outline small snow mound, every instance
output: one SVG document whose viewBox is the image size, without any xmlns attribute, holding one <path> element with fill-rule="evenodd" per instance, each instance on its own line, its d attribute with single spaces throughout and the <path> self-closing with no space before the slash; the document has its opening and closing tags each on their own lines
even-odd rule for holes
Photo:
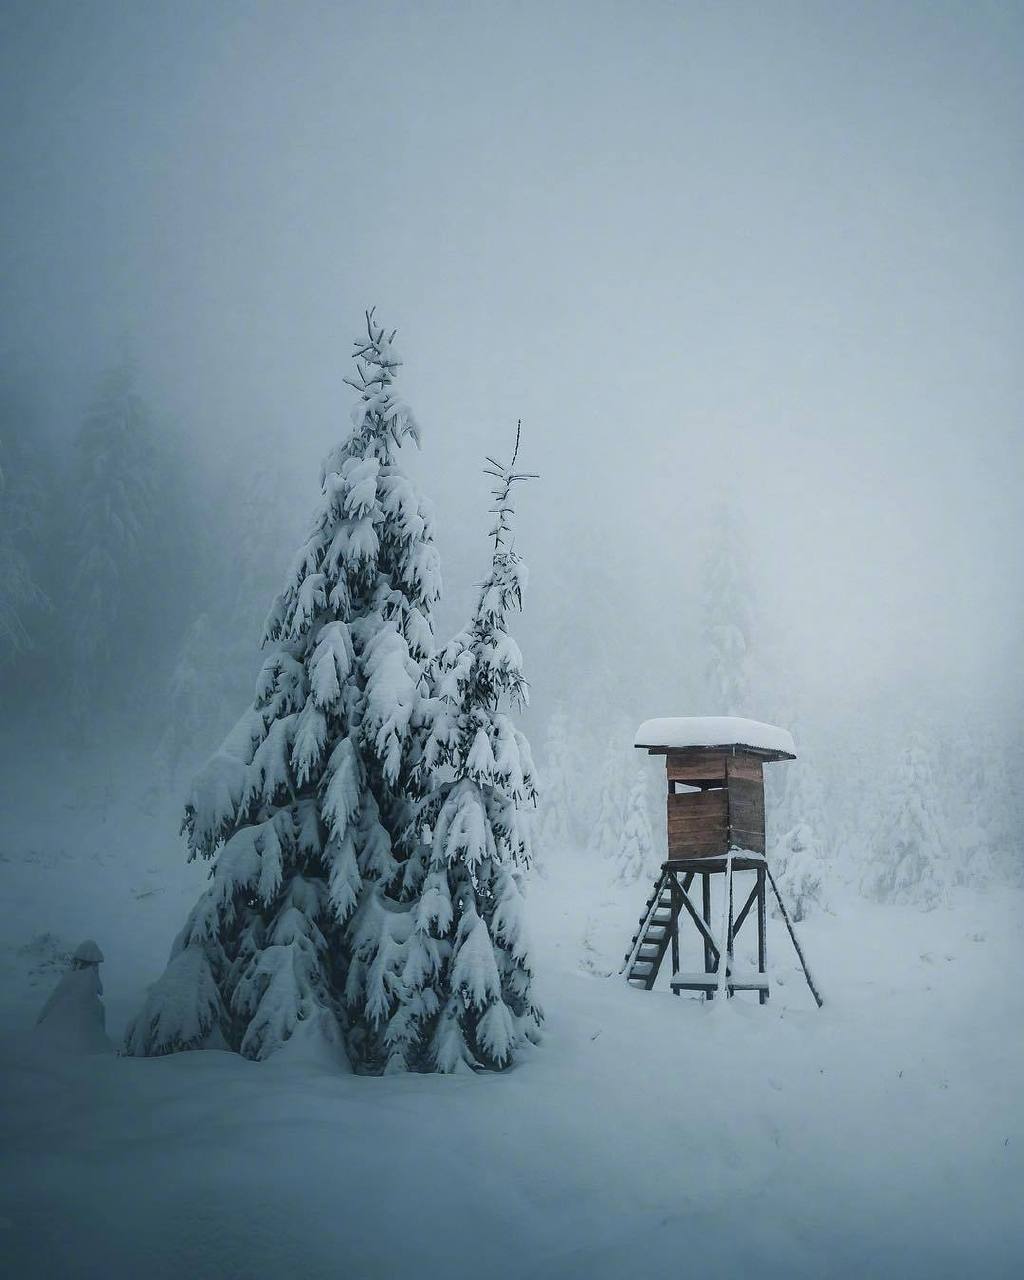
<svg viewBox="0 0 1024 1280">
<path fill-rule="evenodd" d="M 100 997 L 102 990 L 97 966 L 91 963 L 83 966 L 70 968 L 63 975 L 40 1013 L 35 1031 L 36 1037 L 50 1049 L 61 1054 L 84 1054 L 111 1053 L 112 1047 L 105 1030 L 105 1010 Z"/>
<path fill-rule="evenodd" d="M 650 719 L 641 724 L 634 738 L 634 747 L 659 747 L 672 748 L 745 746 L 753 749 L 780 753 L 796 758 L 794 739 L 788 730 L 745 718 L 720 716 L 716 717 L 666 717 Z"/>
</svg>

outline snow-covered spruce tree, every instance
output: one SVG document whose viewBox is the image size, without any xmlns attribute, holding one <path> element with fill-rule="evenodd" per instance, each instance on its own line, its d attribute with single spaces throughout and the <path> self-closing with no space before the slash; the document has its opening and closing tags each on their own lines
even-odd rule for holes
<svg viewBox="0 0 1024 1280">
<path fill-rule="evenodd" d="M 785 790 L 781 807 L 782 811 L 781 835 L 772 843 L 772 860 L 778 885 L 791 916 L 799 922 L 824 903 L 824 875 L 827 852 L 824 815 L 817 778 L 809 762 L 804 758 L 788 764 Z M 772 910 L 778 912 L 777 906 L 773 900 Z"/>
<path fill-rule="evenodd" d="M 35 646 L 42 614 L 51 612 L 50 600 L 41 581 L 49 547 L 40 547 L 47 529 L 46 489 L 42 479 L 46 474 L 47 461 L 37 442 L 38 426 L 29 408 L 19 400 L 0 393 L 0 663 L 7 662 Z"/>
<path fill-rule="evenodd" d="M 987 835 L 987 846 L 991 854 L 991 870 L 994 877 L 1008 879 L 1013 883 L 1020 883 L 1022 867 L 1022 847 L 1018 833 L 1021 828 L 1020 786 L 1014 784 L 1014 779 L 1020 775 L 1014 764 L 1014 754 L 1010 743 L 1005 735 L 993 732 L 992 738 L 997 745 L 990 755 L 986 769 L 986 811 L 983 824 Z"/>
<path fill-rule="evenodd" d="M 419 439 L 414 417 L 393 392 L 397 358 L 389 335 L 370 312 L 355 351 L 356 377 L 345 380 L 359 393 L 351 435 L 324 460 L 320 508 L 266 622 L 265 642 L 271 649 L 258 680 L 255 701 L 194 783 L 183 823 L 191 856 L 213 859 L 210 885 L 175 942 L 168 967 L 128 1032 L 127 1052 L 148 1056 L 220 1042 L 250 1058 L 265 1059 L 307 1022 L 333 1041 L 339 1018 L 346 1031 L 350 1056 L 356 1069 L 376 1069 L 374 1030 L 399 1001 L 384 964 L 366 969 L 361 960 L 372 943 L 381 952 L 390 914 L 406 914 L 386 894 L 401 868 L 413 794 L 411 721 L 433 650 L 432 612 L 441 588 L 430 514 L 397 462 L 402 441 Z"/>
<path fill-rule="evenodd" d="M 301 484 L 276 460 L 273 445 L 268 442 L 258 448 L 255 461 L 248 475 L 242 479 L 234 507 L 224 512 L 225 535 L 237 546 L 237 552 L 225 566 L 218 590 L 217 626 L 224 631 L 233 656 L 226 686 L 231 691 L 242 682 L 249 688 L 259 666 L 253 667 L 254 640 L 261 635 L 266 615 L 266 605 L 288 568 L 291 548 L 302 533 L 301 525 L 296 529 L 293 514 Z"/>
<path fill-rule="evenodd" d="M 1024 791 L 1016 781 L 1024 771 L 1024 741 L 1018 724 L 1014 724 L 1012 732 L 1002 739 L 1000 749 L 1002 757 L 997 770 L 997 788 L 995 794 L 994 828 L 997 851 L 997 865 L 1001 876 L 1011 884 L 1024 886 L 1024 844 L 1019 833 L 1024 829 Z"/>
<path fill-rule="evenodd" d="M 622 837 L 625 809 L 628 773 L 628 763 L 622 741 L 612 737 L 607 745 L 601 771 L 597 801 L 597 814 L 591 833 L 591 850 L 603 858 L 611 859 L 617 854 Z"/>
<path fill-rule="evenodd" d="M 702 569 L 703 637 L 706 659 L 706 689 L 714 715 L 746 716 L 750 710 L 750 658 L 752 637 L 751 606 L 751 586 L 744 539 L 736 516 L 726 502 L 721 502 L 714 516 Z"/>
<path fill-rule="evenodd" d="M 161 787 L 175 786 L 180 778 L 187 778 L 186 768 L 200 752 L 206 755 L 231 719 L 225 719 L 226 705 L 222 681 L 224 651 L 207 613 L 200 613 L 185 633 L 172 674 L 169 693 L 167 721 L 156 750 L 156 763 L 161 775 Z"/>
<path fill-rule="evenodd" d="M 822 854 L 815 830 L 807 821 L 799 821 L 787 831 L 773 853 L 776 881 L 791 918 L 798 922 L 804 920 L 821 902 L 823 893 Z M 773 910 L 777 912 L 778 908 L 773 903 Z"/>
<path fill-rule="evenodd" d="M 215 502 L 212 492 L 203 498 L 212 509 L 213 523 L 207 526 L 208 545 L 203 560 L 209 567 L 193 585 L 199 602 L 196 615 L 182 637 L 170 674 L 165 725 L 155 755 L 161 790 L 205 758 L 231 722 L 230 708 L 245 704 L 261 666 L 260 641 L 267 613 L 267 602 L 275 596 L 304 530 L 302 521 L 295 527 L 296 494 L 301 492 L 288 472 L 266 460 L 273 448 L 265 441 L 253 443 L 257 460 L 248 474 L 233 472 L 236 484 L 225 497 Z"/>
<path fill-rule="evenodd" d="M 28 625 L 32 618 L 50 607 L 48 598 L 38 583 L 29 554 L 42 524 L 43 503 L 42 494 L 30 472 L 17 465 L 21 460 L 6 439 L 0 438 L 0 661 L 11 658 L 31 648 L 34 639 Z"/>
<path fill-rule="evenodd" d="M 151 418 L 137 390 L 135 367 L 126 360 L 106 375 L 76 440 L 74 487 L 70 507 L 71 541 L 76 553 L 70 586 L 73 694 L 79 715 L 95 694 L 110 659 L 113 639 L 124 631 L 133 588 L 139 576 L 158 498 L 155 471 L 156 448 Z"/>
<path fill-rule="evenodd" d="M 1014 788 L 1008 768 L 1009 745 L 996 723 L 970 721 L 964 716 L 958 726 L 942 735 L 948 747 L 940 764 L 942 783 L 940 802 L 944 802 L 944 825 L 949 834 L 951 873 L 956 882 L 976 888 L 1003 876 L 1007 868 L 1006 853 L 1014 847 L 1016 824 L 1012 821 L 1010 799 Z"/>
<path fill-rule="evenodd" d="M 949 886 L 949 870 L 943 842 L 936 818 L 937 797 L 927 743 L 922 734 L 914 732 L 900 756 L 894 776 L 889 803 L 875 834 L 862 881 L 862 890 L 866 895 L 881 901 L 932 906 L 941 899 Z"/>
<path fill-rule="evenodd" d="M 653 875 L 655 868 L 654 843 L 649 812 L 648 780 L 646 772 L 641 768 L 635 773 L 626 802 L 623 826 L 615 859 L 615 879 L 621 883 L 630 884 Z"/>
<path fill-rule="evenodd" d="M 492 563 L 470 625 L 440 651 L 431 671 L 432 696 L 419 709 L 420 775 L 429 789 L 413 823 L 420 842 L 404 868 L 404 897 L 410 904 L 407 933 L 391 930 L 392 958 L 400 958 L 404 993 L 388 1027 L 386 1039 L 393 1051 L 411 1052 L 410 1064 L 428 1070 L 502 1069 L 513 1064 L 524 1041 L 538 1040 L 542 1014 L 533 996 L 519 875 L 530 863 L 530 846 L 521 810 L 537 798 L 530 746 L 512 718 L 528 699 L 520 650 L 509 632 L 510 614 L 521 609 L 526 570 L 512 542 L 513 483 L 527 477 L 514 471 L 520 444 L 518 428 L 515 449 L 507 467 L 488 458 L 496 502 Z M 380 952 L 369 949 L 368 963 L 381 964 Z"/>
<path fill-rule="evenodd" d="M 560 702 L 549 717 L 545 738 L 543 778 L 544 789 L 539 814 L 539 828 L 535 851 L 538 869 L 542 874 L 546 862 L 553 856 L 560 856 L 575 843 L 577 833 L 574 818 L 574 800 L 572 790 L 572 759 L 569 741 L 568 718 L 564 707 Z"/>
</svg>

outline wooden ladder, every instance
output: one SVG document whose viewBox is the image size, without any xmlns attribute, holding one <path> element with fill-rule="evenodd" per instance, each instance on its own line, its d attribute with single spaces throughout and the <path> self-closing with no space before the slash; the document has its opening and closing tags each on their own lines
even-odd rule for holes
<svg viewBox="0 0 1024 1280">
<path fill-rule="evenodd" d="M 662 871 L 647 902 L 619 972 L 627 972 L 627 982 L 641 985 L 647 991 L 652 989 L 672 937 L 672 906 L 671 877 L 667 871 Z"/>
</svg>

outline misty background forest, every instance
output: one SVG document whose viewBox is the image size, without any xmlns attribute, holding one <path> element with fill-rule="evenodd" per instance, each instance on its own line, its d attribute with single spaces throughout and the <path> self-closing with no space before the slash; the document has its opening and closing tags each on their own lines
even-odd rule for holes
<svg viewBox="0 0 1024 1280">
<path fill-rule="evenodd" d="M 688 1251 L 699 1275 L 1018 1275 L 1024 1162 L 1019 924 L 1024 915 L 1021 256 L 1024 11 L 1018 3 L 802 5 L 27 4 L 0 9 L 3 201 L 0 211 L 0 1000 L 4 1085 L 0 1253 L 16 1276 L 510 1275 L 661 1275 Z M 627 987 L 618 967 L 667 849 L 663 762 L 632 747 L 638 724 L 655 716 L 738 716 L 790 729 L 798 758 L 766 768 L 767 854 L 826 998 L 814 1009 L 777 913 L 769 921 L 770 1002 L 688 1000 Z M 316 855 L 302 833 L 274 877 L 225 879 L 233 839 L 282 813 L 320 823 Z M 218 748 L 262 707 L 237 794 L 201 805 Z M 302 708 L 313 727 L 273 782 L 256 746 Z M 295 1048 L 314 1007 L 343 1028 Z M 274 946 L 285 900 L 306 932 Z M 377 549 L 357 547 L 358 523 L 372 507 Z M 478 860 L 465 847 L 477 807 L 485 827 Z M 323 860 L 323 877 L 288 868 L 295 853 Z M 337 871 L 346 822 L 357 832 L 351 862 Z M 396 860 L 371 848 L 370 810 Z M 234 913 L 243 901 L 254 922 L 240 943 Z M 405 1216 L 395 1239 L 380 1205 Z"/>
</svg>

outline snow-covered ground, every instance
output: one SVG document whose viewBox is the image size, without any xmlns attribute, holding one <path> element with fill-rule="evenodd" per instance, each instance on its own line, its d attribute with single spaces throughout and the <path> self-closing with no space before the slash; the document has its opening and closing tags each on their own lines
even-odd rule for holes
<svg viewBox="0 0 1024 1280">
<path fill-rule="evenodd" d="M 0 848 L 0 1071 L 0 1273 L 14 1277 L 514 1277 L 809 1276 L 1018 1276 L 1024 1272 L 1024 1106 L 1021 1102 L 1024 1012 L 1019 941 L 1024 895 L 1006 890 L 960 896 L 931 912 L 867 904 L 850 892 L 832 914 L 813 916 L 800 930 L 827 1004 L 818 1012 L 800 977 L 781 924 L 770 921 L 772 999 L 763 1009 L 752 995 L 714 1004 L 628 989 L 616 972 L 648 888 L 611 886 L 611 868 L 581 851 L 547 859 L 547 874 L 530 885 L 531 922 L 547 1024 L 545 1044 L 512 1073 L 474 1077 L 359 1078 L 340 1074 L 326 1062 L 277 1058 L 260 1065 L 212 1051 L 158 1059 L 44 1054 L 30 1025 L 57 978 L 54 952 L 92 936 L 100 943 L 108 1029 L 115 1040 L 153 978 L 202 881 L 202 868 L 183 866 L 170 800 L 143 802 L 139 760 L 97 762 L 97 778 L 53 788 L 53 762 L 26 750 L 0 793 L 6 820 Z M 68 757 L 67 776 L 81 776 L 81 762 Z"/>
</svg>

